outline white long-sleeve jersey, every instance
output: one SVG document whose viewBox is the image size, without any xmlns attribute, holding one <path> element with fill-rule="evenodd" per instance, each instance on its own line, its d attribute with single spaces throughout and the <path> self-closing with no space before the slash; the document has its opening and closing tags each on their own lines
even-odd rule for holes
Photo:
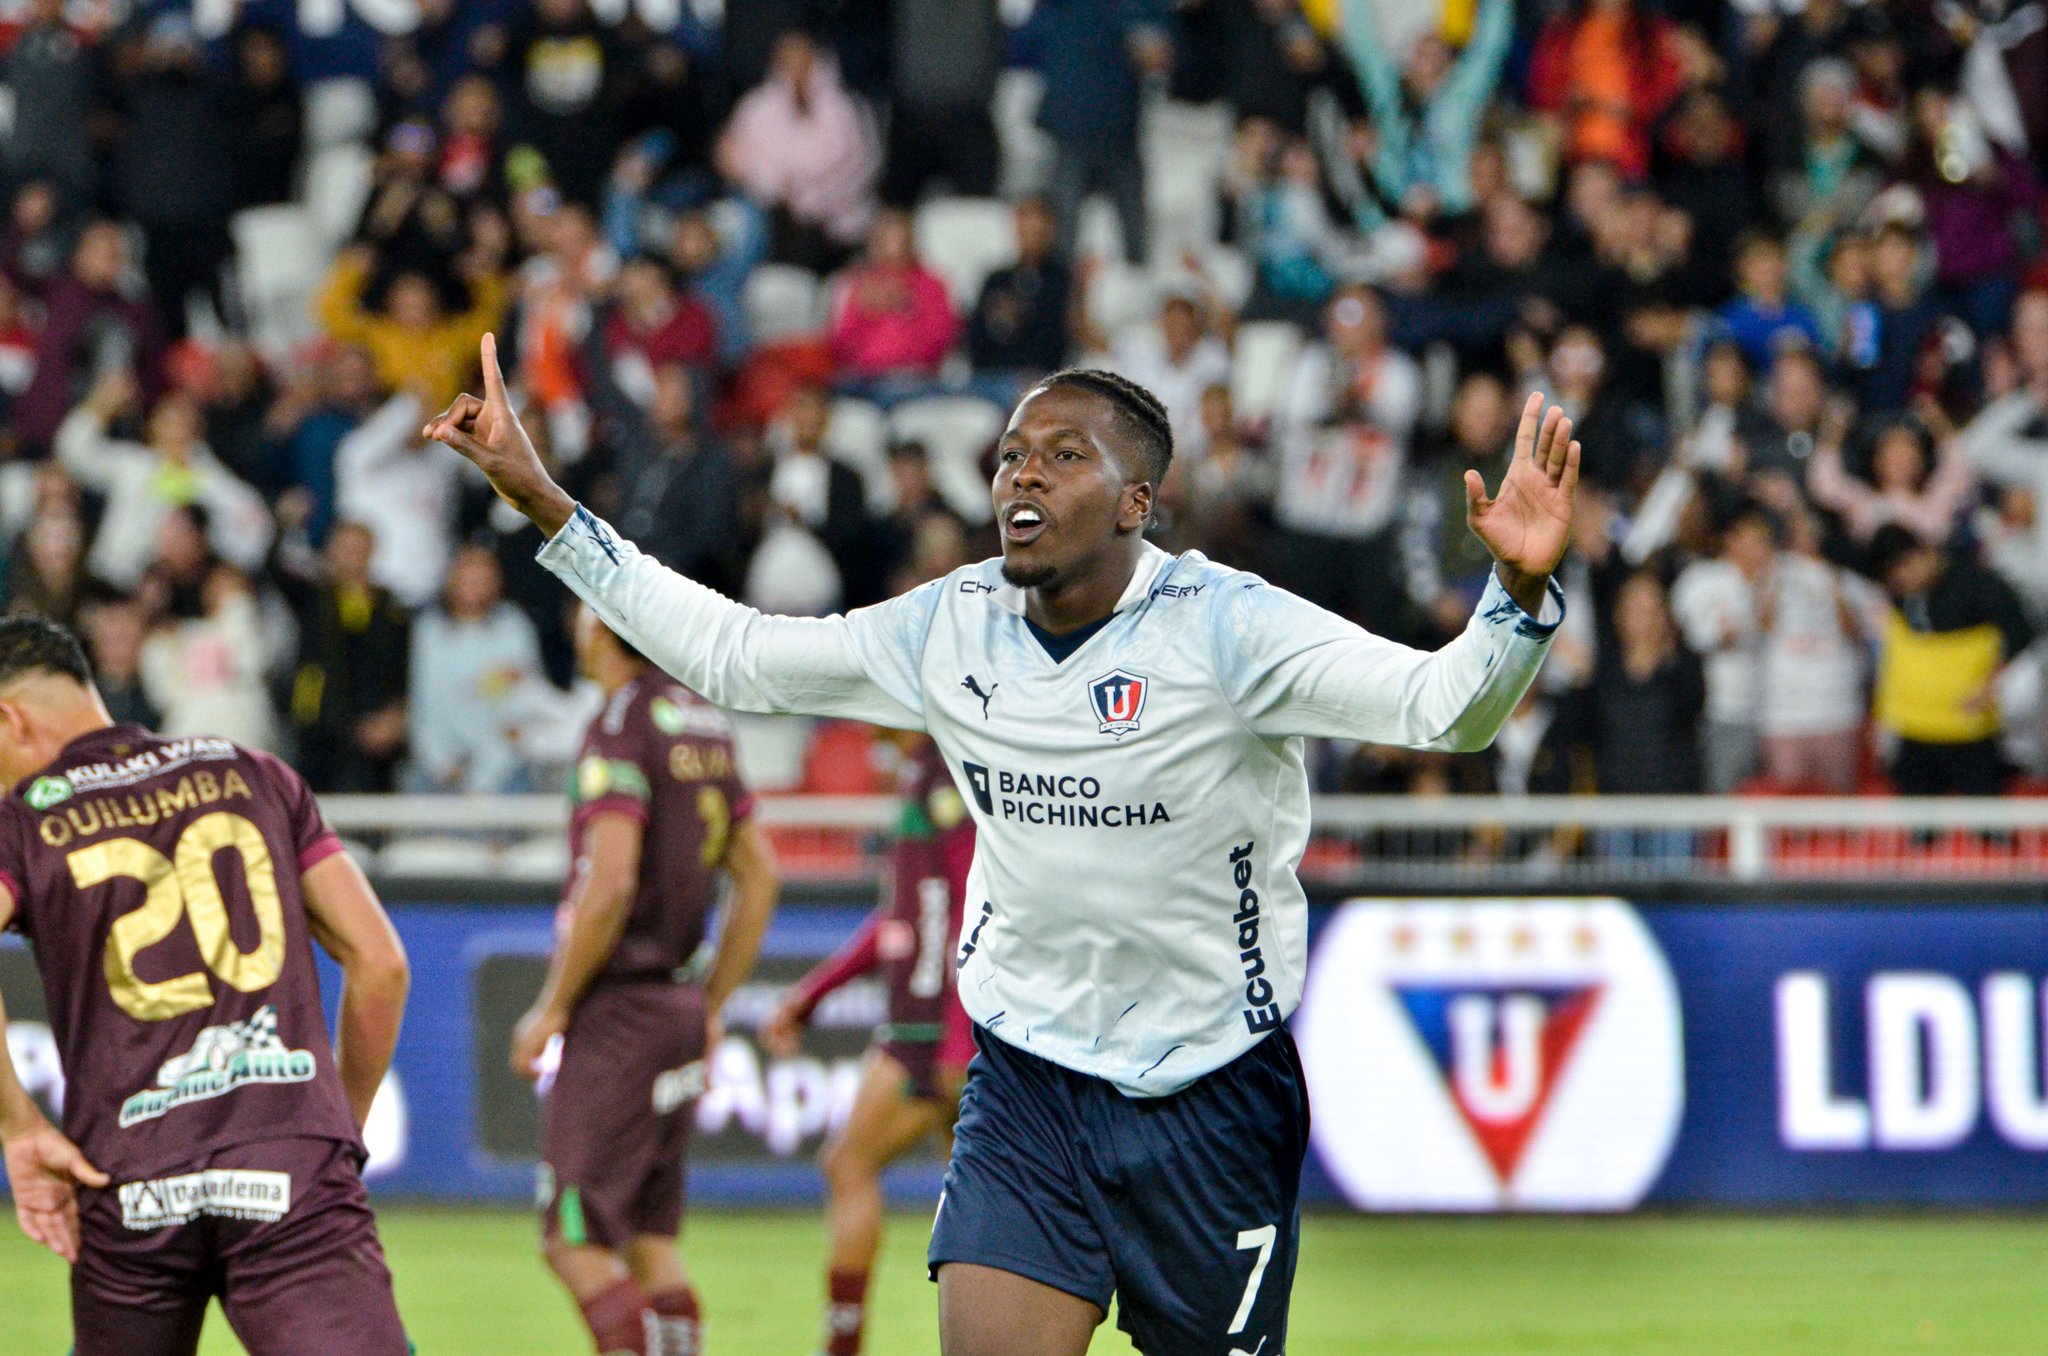
<svg viewBox="0 0 2048 1356">
<path fill-rule="evenodd" d="M 1306 962 L 1307 900 L 1295 873 L 1311 827 L 1302 736 L 1329 736 L 1432 749 L 1475 750 L 1488 745 L 1536 674 L 1563 606 L 1554 582 L 1541 619 L 1528 617 L 1494 580 L 1463 634 L 1432 655 L 1379 638 L 1249 574 L 1148 546 L 1112 618 L 1059 663 L 1025 623 L 1023 593 L 1003 582 L 998 559 L 971 565 L 886 603 L 828 619 L 769 618 L 662 567 L 581 508 L 539 558 L 644 655 L 713 702 L 735 710 L 823 715 L 930 732 L 966 796 L 979 833 L 957 956 L 960 995 L 969 1015 L 994 1036 L 1140 1097 L 1169 1094 L 1235 1058 L 1280 1024 L 1298 1005 Z"/>
</svg>

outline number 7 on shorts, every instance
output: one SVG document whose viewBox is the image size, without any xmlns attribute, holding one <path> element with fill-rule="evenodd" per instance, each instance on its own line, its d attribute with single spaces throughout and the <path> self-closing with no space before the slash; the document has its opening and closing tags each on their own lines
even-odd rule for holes
<svg viewBox="0 0 2048 1356">
<path fill-rule="evenodd" d="M 1227 1332 L 1232 1336 L 1243 1331 L 1248 1321 L 1276 1242 L 1278 1226 L 1269 1224 L 1255 1229 L 1241 1231 L 1238 1235 L 1236 1247 L 1241 1251 L 1258 1248 L 1258 1255 L 1252 1269 L 1240 1304 Z"/>
</svg>

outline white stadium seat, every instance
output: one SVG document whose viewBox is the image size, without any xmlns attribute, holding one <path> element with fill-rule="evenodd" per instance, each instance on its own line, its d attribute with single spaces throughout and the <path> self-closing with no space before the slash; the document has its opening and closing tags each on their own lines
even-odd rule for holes
<svg viewBox="0 0 2048 1356">
<path fill-rule="evenodd" d="M 1016 262 L 1017 246 L 1012 208 L 1006 203 L 992 198 L 954 197 L 928 200 L 915 211 L 916 248 L 925 263 L 946 280 L 956 308 L 965 315 L 975 306 L 984 280 L 991 272 Z"/>
<path fill-rule="evenodd" d="M 497 854 L 490 843 L 474 838 L 438 834 L 399 837 L 388 844 L 377 857 L 377 866 L 382 872 L 397 876 L 442 877 L 489 877 L 497 867 Z"/>
<path fill-rule="evenodd" d="M 927 451 L 933 484 L 951 508 L 973 526 L 992 519 L 988 478 L 982 469 L 982 456 L 1001 435 L 1006 420 L 1004 411 L 980 397 L 944 395 L 918 398 L 897 406 L 890 414 L 890 431 L 896 442 L 918 440 Z"/>
<path fill-rule="evenodd" d="M 1087 301 L 1089 315 L 1096 327 L 1106 333 L 1113 334 L 1131 325 L 1156 319 L 1161 297 L 1160 289 L 1154 280 L 1144 272 L 1123 263 L 1120 255 L 1104 262 L 1089 286 Z"/>
<path fill-rule="evenodd" d="M 893 486 L 889 478 L 887 452 L 889 441 L 888 421 L 882 410 L 871 401 L 842 396 L 832 402 L 825 437 L 826 449 L 830 456 L 857 471 L 863 478 L 866 502 L 871 511 L 885 512 L 894 506 Z"/>
<path fill-rule="evenodd" d="M 1109 197 L 1097 191 L 1083 202 L 1077 227 L 1075 252 L 1077 256 L 1093 255 L 1104 259 L 1122 261 L 1125 257 L 1120 220 Z"/>
<path fill-rule="evenodd" d="M 1241 310 L 1254 288 L 1254 266 L 1244 253 L 1232 247 L 1216 245 L 1200 251 L 1201 263 L 1211 282 L 1233 311 Z"/>
<path fill-rule="evenodd" d="M 230 224 L 237 251 L 238 291 L 256 346 L 268 356 L 276 360 L 315 331 L 309 303 L 320 283 L 325 249 L 312 214 L 306 207 L 288 204 L 247 209 L 235 215 Z"/>
<path fill-rule="evenodd" d="M 1205 280 L 1215 288 L 1224 303 L 1234 311 L 1241 310 L 1251 293 L 1254 284 L 1253 265 L 1242 252 L 1232 247 L 1211 244 L 1195 249 L 1200 268 L 1200 273 L 1184 264 L 1180 248 L 1155 258 L 1153 272 L 1164 294 L 1199 295 Z"/>
<path fill-rule="evenodd" d="M 813 334 L 821 328 L 824 320 L 823 286 L 817 276 L 805 269 L 783 264 L 761 264 L 750 273 L 742 290 L 742 306 L 752 338 L 758 344 Z"/>
<path fill-rule="evenodd" d="M 1001 168 L 1000 192 L 1010 200 L 1045 190 L 1049 182 L 1054 154 L 1053 142 L 1034 122 L 1043 94 L 1043 78 L 1037 71 L 1022 67 L 1009 67 L 999 73 L 991 111 L 1000 148 Z"/>
<path fill-rule="evenodd" d="M 1163 99 L 1149 105 L 1142 132 L 1144 150 L 1151 256 L 1164 263 L 1186 247 L 1202 249 L 1218 239 L 1220 206 L 1218 189 L 1230 154 L 1231 124 L 1228 108 L 1221 103 L 1199 105 Z"/>
<path fill-rule="evenodd" d="M 353 77 L 337 77 L 314 81 L 304 92 L 305 144 L 314 150 L 369 138 L 376 132 L 378 119 L 375 93 L 368 81 Z"/>
<path fill-rule="evenodd" d="M 1239 421 L 1254 424 L 1268 420 L 1280 410 L 1304 342 L 1300 328 L 1286 321 L 1263 321 L 1240 324 L 1234 338 L 1232 393 L 1234 413 Z"/>
<path fill-rule="evenodd" d="M 345 142 L 317 149 L 308 160 L 303 198 L 320 238 L 329 249 L 337 247 L 354 232 L 370 194 L 375 155 L 364 142 Z"/>
</svg>

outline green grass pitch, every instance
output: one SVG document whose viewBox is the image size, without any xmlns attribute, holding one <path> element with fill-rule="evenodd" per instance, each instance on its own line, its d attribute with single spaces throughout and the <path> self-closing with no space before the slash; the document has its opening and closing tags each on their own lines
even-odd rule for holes
<svg viewBox="0 0 2048 1356">
<path fill-rule="evenodd" d="M 1292 1356 L 1491 1356 L 1511 1352 L 1572 1356 L 1877 1356 L 1882 1353 L 2001 1356 L 2048 1352 L 2048 1221 L 2037 1216 L 1822 1217 L 1644 1216 L 1618 1219 L 1416 1220 L 1318 1216 L 1308 1220 L 1293 1309 Z M 380 1213 L 404 1311 L 421 1356 L 579 1356 L 590 1349 L 567 1303 L 538 1263 L 529 1215 L 509 1211 L 392 1207 Z M 708 1356 L 809 1356 L 816 1342 L 820 1224 L 804 1214 L 704 1212 L 689 1219 L 685 1250 L 706 1306 Z M 60 1356 L 69 1348 L 63 1264 L 23 1239 L 9 1213 L 0 1227 L 0 1351 L 10 1356 Z M 873 1300 L 869 1350 L 879 1356 L 936 1353 L 934 1292 L 921 1273 L 926 1217 L 896 1216 Z M 205 1356 L 240 1352 L 216 1313 L 210 1321 Z M 1130 1351 L 1120 1334 L 1105 1326 L 1090 1356 Z"/>
</svg>

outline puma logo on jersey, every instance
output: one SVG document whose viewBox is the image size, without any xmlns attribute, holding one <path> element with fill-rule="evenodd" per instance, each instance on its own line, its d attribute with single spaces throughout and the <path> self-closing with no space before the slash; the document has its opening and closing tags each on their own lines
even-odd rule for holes
<svg viewBox="0 0 2048 1356">
<path fill-rule="evenodd" d="M 975 677 L 971 674 L 963 679 L 961 686 L 981 701 L 984 719 L 988 719 L 988 708 L 994 692 L 1000 686 L 999 682 L 991 684 L 988 690 L 984 691 Z"/>
</svg>

